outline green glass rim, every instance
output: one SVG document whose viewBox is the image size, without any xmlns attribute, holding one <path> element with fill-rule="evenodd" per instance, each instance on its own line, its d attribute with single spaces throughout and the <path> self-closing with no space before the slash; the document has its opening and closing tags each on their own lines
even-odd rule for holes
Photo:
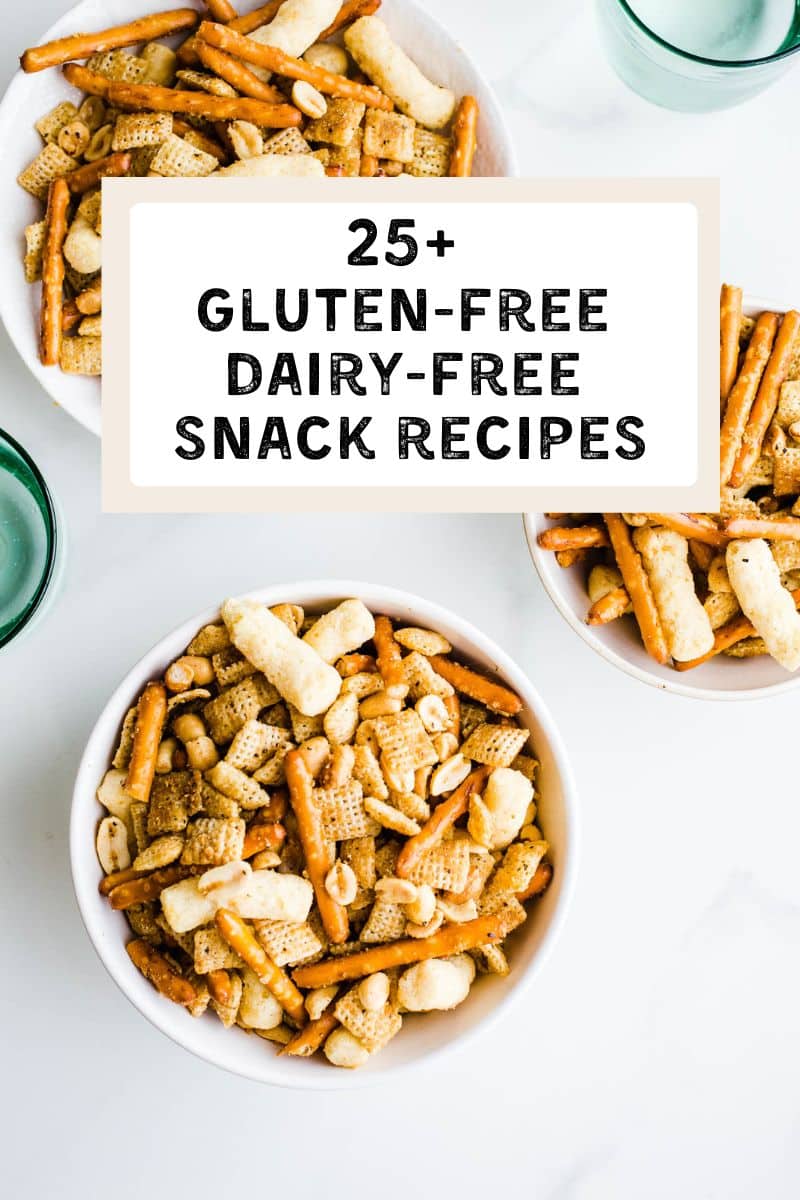
<svg viewBox="0 0 800 1200">
<path fill-rule="evenodd" d="M 691 53 L 674 45 L 656 33 L 637 15 L 626 0 L 616 0 L 620 8 L 643 33 L 660 46 L 686 60 L 706 66 L 722 69 L 729 69 L 747 68 L 770 65 L 788 58 L 800 51 L 800 37 L 795 44 L 767 56 L 754 59 L 726 60 L 713 59 Z"/>
<path fill-rule="evenodd" d="M 5 634 L 0 637 L 0 649 L 18 636 L 32 619 L 41 605 L 53 577 L 57 555 L 58 535 L 58 525 L 54 503 L 46 482 L 40 470 L 30 455 L 18 441 L 0 426 L 0 442 L 5 442 L 21 459 L 30 472 L 39 490 L 39 506 L 47 524 L 48 544 L 47 560 L 39 584 L 29 605 L 20 618 L 12 624 Z"/>
</svg>

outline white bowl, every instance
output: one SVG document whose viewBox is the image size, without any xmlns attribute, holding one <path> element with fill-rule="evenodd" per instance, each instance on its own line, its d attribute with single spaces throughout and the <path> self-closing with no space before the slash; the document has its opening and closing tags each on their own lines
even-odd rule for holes
<svg viewBox="0 0 800 1200">
<path fill-rule="evenodd" d="M 63 100 L 76 98 L 76 90 L 66 83 L 59 68 L 32 74 L 16 72 L 0 105 L 0 145 L 4 146 L 5 165 L 0 184 L 4 218 L 0 232 L 0 317 L 21 357 L 47 393 L 80 423 L 99 437 L 101 430 L 101 389 L 99 379 L 66 375 L 56 367 L 42 367 L 38 352 L 39 287 L 26 284 L 22 266 L 25 226 L 43 217 L 43 206 L 18 185 L 15 178 L 42 147 L 33 122 Z M 515 176 L 518 170 L 510 135 L 491 87 L 451 33 L 414 0 L 384 0 L 380 12 L 399 43 L 435 81 L 451 87 L 458 95 L 474 94 L 480 103 L 479 146 L 473 173 L 478 176 Z M 147 0 L 82 0 L 41 36 L 40 43 L 81 31 L 97 30 L 121 24 L 152 10 Z M 207 14 L 202 0 L 181 0 Z"/>
<path fill-rule="evenodd" d="M 524 699 L 522 719 L 531 732 L 531 743 L 541 763 L 537 799 L 543 831 L 552 847 L 553 881 L 543 897 L 531 906 L 529 918 L 510 941 L 511 976 L 505 978 L 480 976 L 466 1002 L 454 1012 L 405 1017 L 403 1031 L 364 1067 L 354 1073 L 330 1067 L 320 1055 L 313 1059 L 278 1058 L 275 1046 L 237 1029 L 226 1030 L 212 1014 L 194 1020 L 186 1011 L 160 996 L 132 965 L 124 948 L 131 932 L 123 915 L 113 911 L 97 889 L 103 875 L 94 850 L 95 830 L 102 812 L 94 792 L 110 763 L 123 717 L 147 680 L 159 676 L 202 625 L 218 617 L 212 609 L 186 622 L 151 649 L 125 677 L 101 713 L 84 752 L 76 781 L 71 816 L 70 847 L 73 882 L 81 914 L 93 944 L 110 975 L 140 1012 L 174 1041 L 213 1064 L 260 1082 L 299 1088 L 334 1089 L 375 1082 L 457 1046 L 480 1029 L 485 1029 L 530 987 L 562 927 L 573 885 L 577 856 L 577 813 L 575 788 L 559 735 L 540 697 L 520 669 L 493 642 L 461 618 L 435 604 L 399 590 L 351 581 L 323 581 L 271 586 L 251 594 L 263 603 L 297 602 L 313 612 L 349 596 L 359 596 L 372 611 L 439 630 L 451 641 L 458 653 L 485 670 L 496 673 Z"/>
<path fill-rule="evenodd" d="M 542 514 L 528 513 L 524 515 L 525 532 L 533 563 L 548 594 L 562 616 L 587 644 L 608 662 L 644 683 L 677 694 L 703 700 L 744 700 L 761 699 L 788 691 L 800 685 L 800 673 L 789 673 L 769 656 L 738 660 L 721 654 L 703 665 L 685 673 L 657 664 L 645 651 L 634 618 L 624 617 L 605 626 L 592 627 L 585 624 L 589 604 L 585 584 L 585 573 L 579 568 L 560 568 L 552 551 L 542 550 L 537 543 L 537 534 L 552 525 Z M 754 316 L 764 311 L 786 312 L 788 305 L 754 297 L 747 297 L 744 308 L 747 315 Z"/>
</svg>

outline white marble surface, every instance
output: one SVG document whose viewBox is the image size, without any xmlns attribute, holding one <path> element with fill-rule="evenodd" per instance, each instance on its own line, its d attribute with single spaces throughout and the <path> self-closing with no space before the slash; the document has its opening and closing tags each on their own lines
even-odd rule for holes
<svg viewBox="0 0 800 1200">
<path fill-rule="evenodd" d="M 791 769 L 798 697 L 739 707 L 698 704 L 645 689 L 600 662 L 558 619 L 534 576 L 517 517 L 124 518 L 99 515 L 98 445 L 37 392 L 0 331 L 0 420 L 31 449 L 62 498 L 72 542 L 68 573 L 59 607 L 34 636 L 2 654 L 0 889 L 3 898 L 1 1018 L 6 1044 L 1 1094 L 2 1178 L 10 1196 L 215 1197 L 260 1192 L 302 1197 L 442 1195 L 526 1194 L 540 1200 L 793 1199 L 799 1190 L 798 1119 L 800 876 L 797 869 L 800 816 Z M 395 1087 L 350 1094 L 279 1093 L 238 1080 L 190 1058 L 143 1022 L 105 975 L 83 931 L 70 891 L 66 841 L 69 795 L 79 752 L 99 708 L 128 664 L 179 619 L 226 593 L 265 582 L 327 574 L 360 576 L 417 589 L 460 610 L 498 639 L 532 675 L 562 725 L 582 795 L 585 847 L 576 900 L 562 941 L 531 997 L 496 1033 Z M 754 292 L 796 300 L 796 74 L 742 110 L 697 119 L 660 112 L 626 92 L 599 58 L 588 0 L 509 0 L 499 5 L 430 0 L 495 78 L 529 174 L 721 174 L 724 272 Z M 29 0 L 4 14 L 0 70 L 8 76 L 16 53 L 62 11 L 64 0 Z"/>
</svg>

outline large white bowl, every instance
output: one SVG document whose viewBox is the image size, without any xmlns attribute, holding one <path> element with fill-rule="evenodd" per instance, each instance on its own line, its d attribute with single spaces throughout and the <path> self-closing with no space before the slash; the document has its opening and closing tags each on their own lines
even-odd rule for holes
<svg viewBox="0 0 800 1200">
<path fill-rule="evenodd" d="M 543 514 L 527 513 L 524 517 L 525 532 L 533 563 L 548 594 L 560 613 L 581 639 L 611 664 L 644 683 L 672 693 L 705 700 L 744 700 L 761 699 L 788 691 L 800 685 L 800 672 L 790 674 L 769 656 L 741 659 L 720 655 L 692 671 L 683 673 L 656 663 L 645 651 L 634 618 L 626 617 L 602 627 L 587 626 L 586 619 L 589 603 L 585 586 L 585 573 L 579 568 L 561 568 L 552 552 L 539 549 L 536 535 L 553 524 Z M 786 312 L 788 305 L 754 297 L 745 300 L 746 315 L 755 316 L 764 311 Z"/>
<path fill-rule="evenodd" d="M 32 74 L 16 73 L 0 106 L 0 144 L 3 148 L 4 169 L 0 180 L 3 220 L 0 230 L 0 316 L 19 354 L 47 393 L 80 423 L 99 437 L 101 430 L 100 380 L 66 375 L 58 369 L 42 367 L 38 356 L 39 288 L 25 283 L 22 265 L 25 226 L 43 217 L 42 205 L 16 184 L 16 177 L 42 147 L 33 122 L 64 99 L 75 99 L 76 90 L 66 83 L 59 68 Z M 486 177 L 517 175 L 517 166 L 510 135 L 491 87 L 453 35 L 414 0 L 384 0 L 380 12 L 399 43 L 435 81 L 451 87 L 458 95 L 474 94 L 480 103 L 479 145 L 473 174 Z M 44 34 L 40 42 L 87 30 L 97 30 L 123 23 L 152 10 L 149 0 L 82 0 Z M 201 0 L 180 0 L 184 3 L 208 14 Z M 245 7 L 256 7 L 256 0 Z"/>
<path fill-rule="evenodd" d="M 524 699 L 522 719 L 531 732 L 531 744 L 542 765 L 538 783 L 539 820 L 552 849 L 554 879 L 544 896 L 531 906 L 529 919 L 510 939 L 511 976 L 505 978 L 480 976 L 467 1001 L 454 1012 L 405 1017 L 402 1032 L 366 1066 L 355 1073 L 332 1068 L 319 1056 L 312 1060 L 279 1058 L 273 1045 L 238 1029 L 226 1030 L 212 1014 L 195 1020 L 186 1011 L 160 996 L 132 965 L 124 948 L 131 932 L 122 914 L 113 911 L 97 889 L 103 875 L 94 850 L 96 824 L 102 813 L 94 792 L 110 763 L 123 717 L 147 680 L 159 676 L 202 625 L 218 617 L 214 609 L 198 615 L 169 634 L 140 660 L 118 687 L 101 714 L 86 747 L 76 781 L 71 816 L 70 847 L 73 882 L 82 917 L 95 948 L 115 982 L 145 1017 L 180 1045 L 216 1065 L 261 1082 L 300 1088 L 334 1089 L 378 1081 L 457 1046 L 480 1029 L 485 1030 L 530 988 L 564 923 L 578 859 L 576 792 L 559 734 L 540 697 L 523 673 L 503 651 L 466 621 L 438 605 L 399 590 L 347 580 L 271 586 L 251 594 L 266 604 L 295 601 L 313 612 L 349 596 L 359 596 L 373 612 L 384 612 L 404 623 L 421 624 L 441 631 L 452 643 L 458 653 L 485 670 L 496 673 Z"/>
</svg>

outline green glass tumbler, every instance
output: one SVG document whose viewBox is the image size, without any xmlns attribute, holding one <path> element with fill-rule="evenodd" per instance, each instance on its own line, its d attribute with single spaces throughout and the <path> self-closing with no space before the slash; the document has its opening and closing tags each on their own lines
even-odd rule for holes
<svg viewBox="0 0 800 1200">
<path fill-rule="evenodd" d="M 33 627 L 55 595 L 63 561 L 63 539 L 60 532 L 55 502 L 41 473 L 27 452 L 12 436 L 0 429 L 0 648 Z"/>
<path fill-rule="evenodd" d="M 800 0 L 630 0 L 596 0 L 602 42 L 614 70 L 631 89 L 658 106 L 681 111 L 698 112 L 728 108 L 748 100 L 779 78 L 795 61 L 800 51 Z"/>
</svg>

